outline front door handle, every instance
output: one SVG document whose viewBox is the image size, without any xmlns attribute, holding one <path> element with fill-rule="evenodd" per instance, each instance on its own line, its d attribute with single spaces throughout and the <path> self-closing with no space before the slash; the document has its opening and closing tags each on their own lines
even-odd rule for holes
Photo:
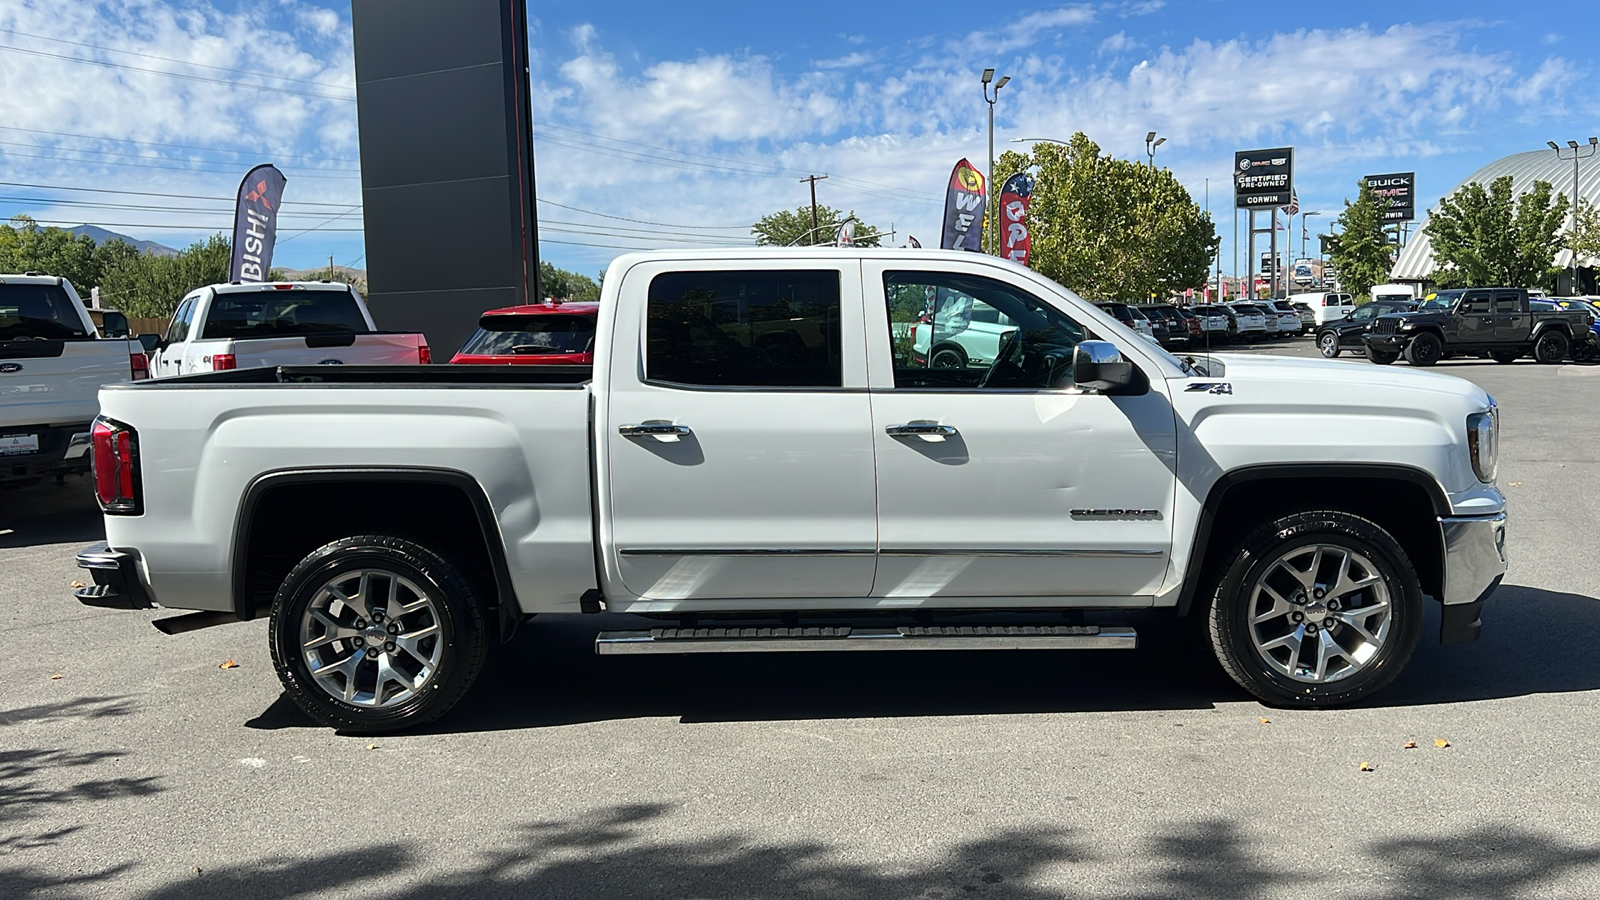
<svg viewBox="0 0 1600 900">
<path fill-rule="evenodd" d="M 901 425 L 892 425 L 886 426 L 885 431 L 887 435 L 895 437 L 918 437 L 926 441 L 942 441 L 959 433 L 954 426 L 930 422 L 912 422 Z"/>
<path fill-rule="evenodd" d="M 649 422 L 641 424 L 619 426 L 619 433 L 624 436 L 631 437 L 652 437 L 661 442 L 676 442 L 693 433 L 690 427 L 685 425 L 657 422 Z"/>
</svg>

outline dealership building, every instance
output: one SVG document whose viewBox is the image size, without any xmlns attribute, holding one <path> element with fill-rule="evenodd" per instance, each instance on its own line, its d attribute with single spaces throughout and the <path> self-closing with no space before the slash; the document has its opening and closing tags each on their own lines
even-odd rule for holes
<svg viewBox="0 0 1600 900">
<path fill-rule="evenodd" d="M 1573 149 L 1564 146 L 1559 152 L 1549 149 L 1524 152 L 1507 156 L 1482 167 L 1445 195 L 1450 196 L 1466 184 L 1476 182 L 1486 187 L 1497 178 L 1508 175 L 1513 178 L 1513 195 L 1519 195 L 1530 190 L 1534 182 L 1542 180 L 1550 183 L 1554 191 L 1573 200 L 1574 174 Z M 1391 274 L 1392 282 L 1427 283 L 1436 267 L 1430 239 L 1425 229 L 1420 228 L 1413 232 L 1400 253 Z M 1571 270 L 1572 252 L 1563 248 L 1556 257 L 1555 264 L 1563 269 L 1556 286 L 1557 294 L 1596 293 L 1597 259 L 1579 258 L 1580 290 L 1573 291 Z M 1579 145 L 1577 196 L 1600 204 L 1600 155 L 1590 159 L 1586 154 L 1594 151 L 1592 145 Z M 1570 215 L 1565 228 L 1571 228 Z"/>
</svg>

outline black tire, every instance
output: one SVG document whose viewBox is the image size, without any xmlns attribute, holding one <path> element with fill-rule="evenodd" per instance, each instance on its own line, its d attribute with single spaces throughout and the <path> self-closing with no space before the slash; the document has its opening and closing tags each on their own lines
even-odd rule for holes
<svg viewBox="0 0 1600 900">
<path fill-rule="evenodd" d="M 269 628 L 270 655 L 285 691 L 302 710 L 321 723 L 347 733 L 376 734 L 420 726 L 445 714 L 465 695 L 484 665 L 488 647 L 483 607 L 459 569 L 436 552 L 405 539 L 380 535 L 346 537 L 317 549 L 297 564 L 281 584 L 272 607 Z M 362 571 L 392 580 L 371 588 L 378 593 L 384 584 L 408 584 L 427 597 L 426 607 L 381 626 L 385 611 L 374 612 L 357 593 L 355 605 L 339 603 L 339 616 L 351 618 L 349 631 L 357 637 L 330 641 L 308 655 L 302 636 L 311 604 L 341 578 L 360 580 Z M 312 657 L 333 669 L 330 657 L 341 655 L 352 668 L 344 683 L 363 682 L 365 669 L 371 667 L 374 684 L 372 705 L 339 698 L 312 674 Z M 399 652 L 396 643 L 361 649 L 365 631 L 377 639 L 386 626 L 390 633 L 403 626 L 426 632 L 431 624 L 436 634 L 412 640 L 426 655 L 438 657 L 431 667 L 418 665 L 417 659 Z M 406 684 L 401 680 L 377 681 L 379 661 L 394 674 L 411 676 L 415 683 L 408 697 L 399 692 L 391 703 L 377 701 L 388 685 Z M 328 637 L 327 625 L 317 624 L 321 637 Z M 356 659 L 364 654 L 373 661 L 369 665 Z M 329 616 L 335 607 L 330 603 L 323 615 Z M 342 667 L 326 677 L 338 678 Z"/>
<path fill-rule="evenodd" d="M 1439 337 L 1433 334 L 1425 332 L 1415 336 L 1407 347 L 1405 353 L 1408 362 L 1414 366 L 1426 367 L 1434 365 L 1443 357 L 1443 344 Z"/>
<path fill-rule="evenodd" d="M 1329 707 L 1353 703 L 1385 687 L 1397 677 L 1412 654 L 1420 635 L 1423 616 L 1421 584 L 1410 560 L 1395 539 L 1374 522 L 1343 512 L 1325 510 L 1290 514 L 1250 532 L 1225 558 L 1225 569 L 1209 595 L 1205 618 L 1207 638 L 1214 654 L 1229 677 L 1267 705 L 1292 707 Z M 1313 546 L 1341 548 L 1370 562 L 1388 595 L 1388 631 L 1373 654 L 1360 663 L 1346 662 L 1350 670 L 1340 678 L 1316 681 L 1293 678 L 1267 663 L 1268 652 L 1258 649 L 1253 618 L 1258 618 L 1257 585 L 1286 573 L 1277 563 L 1298 553 L 1320 554 Z M 1315 640 L 1360 641 L 1362 637 L 1342 622 L 1336 631 L 1317 635 Z M 1298 666 L 1309 655 L 1299 650 L 1291 652 L 1290 668 Z M 1320 609 L 1323 602 L 1306 599 L 1306 604 L 1289 609 Z M 1321 572 L 1338 569 L 1330 556 Z M 1325 557 L 1314 555 L 1308 571 Z M 1360 598 L 1359 591 L 1340 596 Z"/>
<path fill-rule="evenodd" d="M 1324 358 L 1332 359 L 1338 357 L 1341 351 L 1338 334 L 1332 331 L 1324 331 L 1317 334 L 1316 341 L 1319 351 Z"/>
<path fill-rule="evenodd" d="M 1514 351 L 1491 351 L 1490 356 L 1496 363 L 1503 364 L 1509 364 L 1513 363 L 1523 355 Z"/>
<path fill-rule="evenodd" d="M 1536 341 L 1533 348 L 1533 355 L 1536 361 L 1543 364 L 1557 364 L 1563 362 L 1568 356 L 1570 349 L 1570 342 L 1566 334 L 1560 331 L 1546 330 Z"/>
<path fill-rule="evenodd" d="M 1367 352 L 1368 359 L 1372 362 L 1379 365 L 1389 365 L 1395 362 L 1399 357 L 1400 353 L 1389 351 L 1381 351 L 1370 349 Z"/>
<path fill-rule="evenodd" d="M 963 348 L 956 344 L 944 344 L 936 347 L 930 352 L 929 361 L 929 368 L 950 369 L 966 369 L 969 364 L 969 359 Z"/>
</svg>

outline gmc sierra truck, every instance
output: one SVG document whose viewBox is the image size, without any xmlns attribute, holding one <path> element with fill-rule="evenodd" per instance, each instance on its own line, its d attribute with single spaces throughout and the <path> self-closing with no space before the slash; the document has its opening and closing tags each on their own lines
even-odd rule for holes
<svg viewBox="0 0 1600 900">
<path fill-rule="evenodd" d="M 1474 640 L 1484 601 L 1504 576 L 1505 501 L 1496 487 L 1496 402 L 1473 384 L 1447 376 L 1300 359 L 1217 355 L 1177 359 L 1041 274 L 991 256 L 932 250 L 768 249 L 625 255 L 605 275 L 592 367 L 278 367 L 199 374 L 104 389 L 94 435 L 95 485 L 109 539 L 79 554 L 94 583 L 76 593 L 89 606 L 197 610 L 155 623 L 169 633 L 267 615 L 271 655 L 287 694 L 314 719 L 349 732 L 387 732 L 439 717 L 471 686 L 491 648 L 528 616 L 623 612 L 654 618 L 651 628 L 596 633 L 599 654 L 962 649 L 1109 649 L 1135 646 L 1130 611 L 1157 607 L 1188 618 L 1229 675 L 1264 703 L 1316 707 L 1350 703 L 1393 681 L 1419 640 L 1425 596 L 1443 603 L 1442 641 Z M 1011 322 L 987 366 L 933 366 L 909 334 L 912 323 L 953 332 L 937 315 L 991 311 Z"/>
</svg>

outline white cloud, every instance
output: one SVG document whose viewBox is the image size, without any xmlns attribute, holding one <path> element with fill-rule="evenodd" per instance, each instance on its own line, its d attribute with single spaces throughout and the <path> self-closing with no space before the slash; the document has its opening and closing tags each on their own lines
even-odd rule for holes
<svg viewBox="0 0 1600 900">
<path fill-rule="evenodd" d="M 1095 8 L 1088 4 L 1079 4 L 1030 13 L 1008 24 L 998 32 L 972 32 L 960 45 L 975 51 L 1001 53 L 1033 45 L 1059 30 L 1088 25 L 1096 20 Z"/>
<path fill-rule="evenodd" d="M 814 67 L 820 69 L 836 69 L 857 68 L 873 61 L 875 57 L 872 53 L 856 51 L 844 56 L 830 59 L 818 60 L 812 63 Z"/>
<path fill-rule="evenodd" d="M 1125 31 L 1120 31 L 1102 40 L 1097 51 L 1102 56 L 1122 53 L 1139 46 L 1138 42 L 1128 36 Z"/>
</svg>

